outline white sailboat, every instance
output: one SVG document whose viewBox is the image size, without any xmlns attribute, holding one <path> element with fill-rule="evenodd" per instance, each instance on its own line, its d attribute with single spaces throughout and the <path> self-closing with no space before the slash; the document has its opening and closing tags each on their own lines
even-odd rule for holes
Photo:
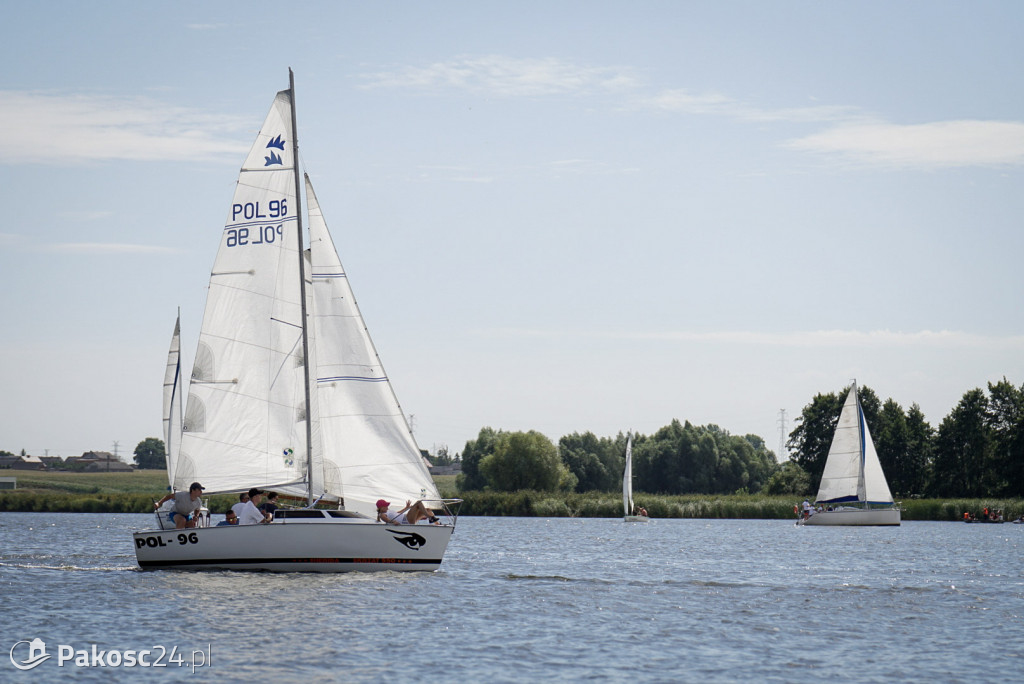
<svg viewBox="0 0 1024 684">
<path fill-rule="evenodd" d="M 648 517 L 644 515 L 635 514 L 635 510 L 632 491 L 632 437 L 630 433 L 627 438 L 623 479 L 623 489 L 624 521 L 629 522 L 648 522 Z"/>
<path fill-rule="evenodd" d="M 812 525 L 859 526 L 899 526 L 901 521 L 901 510 L 892 497 L 859 402 L 855 381 L 843 405 L 827 458 L 815 503 L 826 508 L 801 519 L 797 524 Z"/>
<path fill-rule="evenodd" d="M 163 387 L 163 434 L 169 482 L 174 483 L 174 467 L 176 463 L 182 424 L 182 390 L 183 384 L 181 372 L 180 347 L 180 311 L 175 324 L 169 349 Z M 161 529 L 174 529 L 174 525 L 168 521 L 166 513 L 174 502 L 168 502 L 167 508 L 155 512 L 157 523 Z"/>
<path fill-rule="evenodd" d="M 134 532 L 137 559 L 141 568 L 228 569 L 335 572 L 358 570 L 433 570 L 440 566 L 456 520 L 435 487 L 363 321 L 307 175 L 305 181 L 308 221 L 304 221 L 295 127 L 294 80 L 290 71 L 289 89 L 279 92 L 243 165 L 210 278 L 209 291 L 183 417 L 177 324 L 164 382 L 164 411 L 169 483 L 175 491 L 188 491 L 191 482 L 201 482 L 207 494 L 245 491 L 252 487 L 308 499 L 309 508 L 279 510 L 271 524 Z M 410 499 L 447 513 L 440 524 L 399 525 L 374 522 L 376 500 L 395 501 L 394 511 Z M 312 507 L 316 501 L 337 503 L 335 511 Z M 303 248 L 302 224 L 308 223 L 309 248 Z"/>
</svg>

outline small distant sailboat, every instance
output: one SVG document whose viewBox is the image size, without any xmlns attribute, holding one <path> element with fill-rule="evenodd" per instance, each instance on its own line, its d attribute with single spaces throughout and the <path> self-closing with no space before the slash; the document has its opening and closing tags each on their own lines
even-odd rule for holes
<svg viewBox="0 0 1024 684">
<path fill-rule="evenodd" d="M 858 397 L 855 380 L 843 406 L 830 448 L 815 503 L 832 509 L 815 512 L 800 520 L 797 524 L 844 526 L 899 526 L 901 522 L 901 510 L 894 501 L 881 466 Z"/>
<path fill-rule="evenodd" d="M 627 438 L 623 484 L 624 521 L 629 522 L 646 522 L 650 519 L 645 515 L 641 515 L 635 514 L 635 506 L 633 501 L 632 488 L 632 437 L 630 433 Z"/>
</svg>

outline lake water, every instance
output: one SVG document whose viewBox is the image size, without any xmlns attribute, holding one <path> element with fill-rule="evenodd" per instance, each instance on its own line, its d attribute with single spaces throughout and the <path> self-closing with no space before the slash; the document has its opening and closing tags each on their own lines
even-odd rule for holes
<svg viewBox="0 0 1024 684">
<path fill-rule="evenodd" d="M 441 569 L 435 573 L 313 574 L 141 571 L 136 566 L 130 531 L 150 527 L 150 515 L 4 513 L 0 515 L 0 681 L 50 681 L 74 676 L 80 681 L 174 680 L 179 681 L 505 682 L 564 681 L 687 682 L 758 680 L 785 682 L 822 680 L 980 682 L 1020 681 L 1024 674 L 1024 525 L 911 522 L 897 528 L 800 528 L 787 521 L 653 520 L 645 525 L 612 519 L 461 518 Z M 45 641 L 50 658 L 29 672 L 16 671 L 7 653 L 24 663 L 34 638 Z M 153 667 L 153 661 L 175 647 L 184 664 Z M 130 652 L 144 651 L 151 667 L 125 667 Z M 71 652 L 87 652 L 89 665 L 75 665 Z M 58 666 L 58 646 L 65 645 L 65 662 Z"/>
</svg>

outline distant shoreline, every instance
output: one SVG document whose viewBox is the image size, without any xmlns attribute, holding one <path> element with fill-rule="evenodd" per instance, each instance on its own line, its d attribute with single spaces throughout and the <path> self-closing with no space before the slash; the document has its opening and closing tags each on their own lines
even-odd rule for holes
<svg viewBox="0 0 1024 684">
<path fill-rule="evenodd" d="M 153 511 L 153 502 L 167 492 L 167 478 L 164 470 L 141 470 L 128 473 L 82 473 L 59 471 L 35 471 L 3 470 L 0 475 L 17 477 L 18 489 L 0 491 L 0 512 L 123 513 L 148 513 Z M 455 476 L 447 475 L 434 478 L 443 497 L 464 499 L 459 515 L 475 516 L 621 518 L 624 512 L 619 492 L 498 492 L 484 491 L 456 492 Z M 795 519 L 794 505 L 805 498 L 792 495 L 778 496 L 751 494 L 717 495 L 653 495 L 640 492 L 635 497 L 637 504 L 646 508 L 651 518 L 722 519 Z M 1002 510 L 1007 522 L 1024 515 L 1024 500 L 978 498 L 974 499 L 911 499 L 902 501 L 903 521 L 961 521 L 966 510 L 979 517 L 984 508 Z M 221 494 L 209 497 L 207 503 L 215 518 L 238 500 L 234 494 Z"/>
<path fill-rule="evenodd" d="M 458 495 L 464 499 L 459 516 L 524 517 L 622 518 L 622 503 L 610 494 L 596 493 L 577 494 L 468 492 Z M 724 496 L 695 496 L 684 497 L 643 496 L 639 498 L 653 519 L 795 519 L 793 508 L 796 498 L 767 497 L 763 499 L 748 495 Z M 152 513 L 155 496 L 146 494 L 74 494 L 27 491 L 0 491 L 0 512 L 77 513 Z M 1024 501 L 1018 500 L 916 500 L 903 503 L 903 521 L 961 521 L 965 510 L 978 514 L 985 508 L 1002 510 L 1007 523 L 1024 514 Z M 209 498 L 208 505 L 215 518 L 238 499 L 232 495 L 218 495 Z"/>
</svg>

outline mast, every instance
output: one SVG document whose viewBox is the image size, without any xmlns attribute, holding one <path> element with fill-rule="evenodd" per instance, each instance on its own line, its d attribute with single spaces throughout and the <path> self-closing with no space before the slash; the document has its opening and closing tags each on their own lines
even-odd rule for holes
<svg viewBox="0 0 1024 684">
<path fill-rule="evenodd" d="M 865 507 L 870 507 L 867 503 L 867 498 L 865 476 L 865 440 L 864 436 L 865 424 L 865 419 L 859 399 L 859 392 L 857 386 L 856 380 L 853 381 L 853 389 L 857 412 L 858 424 L 858 429 L 857 433 L 858 437 L 859 457 L 858 482 L 858 498 L 865 502 Z"/>
<path fill-rule="evenodd" d="M 310 367 L 304 255 L 301 194 L 301 186 L 298 171 L 299 160 L 298 153 L 296 105 L 295 100 L 294 75 L 289 67 L 289 90 L 291 103 L 292 146 L 293 158 L 293 175 L 295 183 L 295 207 L 297 218 L 297 253 L 299 265 L 300 302 L 302 323 L 301 327 L 304 371 L 304 388 L 306 411 L 306 419 L 307 503 L 311 506 L 315 498 L 312 489 L 312 441 L 311 408 Z"/>
</svg>

